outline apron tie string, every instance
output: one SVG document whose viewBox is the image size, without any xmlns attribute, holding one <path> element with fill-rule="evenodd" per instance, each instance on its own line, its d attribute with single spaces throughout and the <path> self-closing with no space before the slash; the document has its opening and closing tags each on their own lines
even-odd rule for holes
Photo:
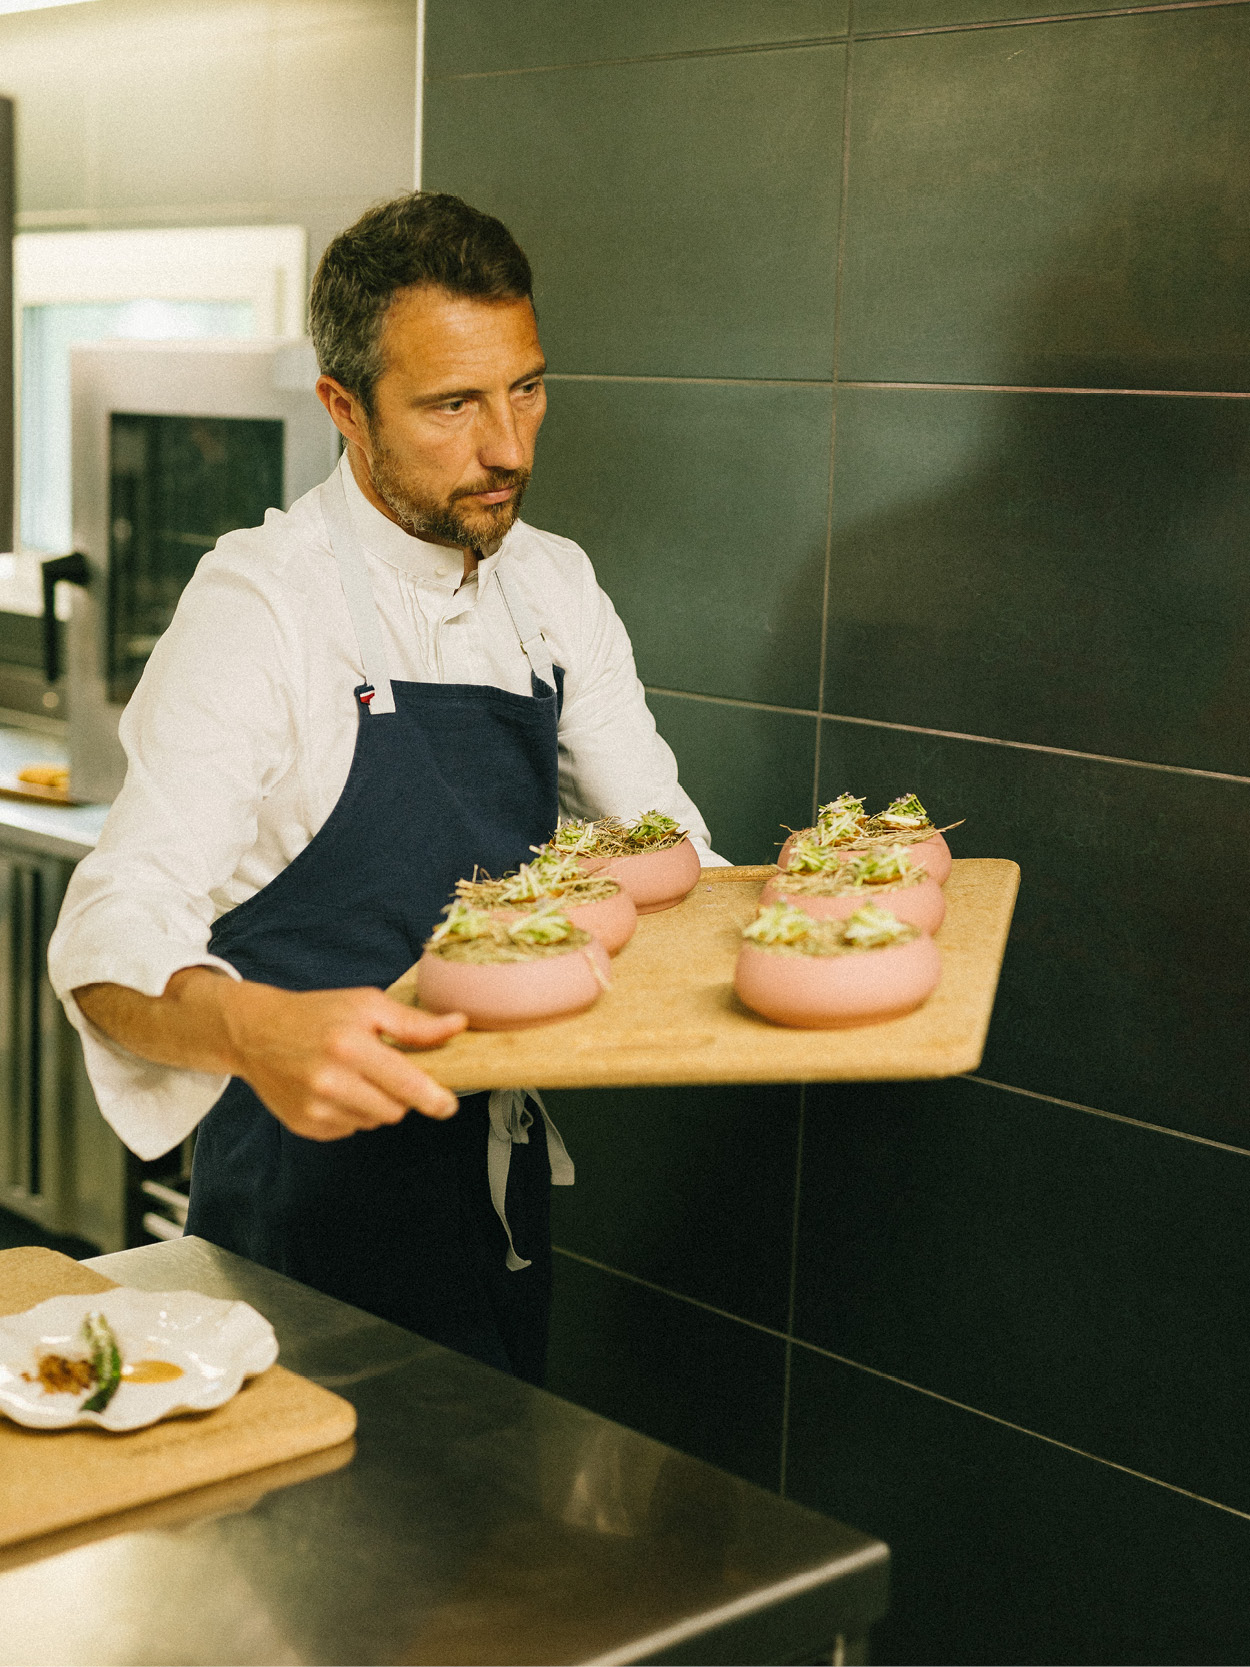
<svg viewBox="0 0 1250 1667">
<path fill-rule="evenodd" d="M 545 1122 L 552 1185 L 565 1186 L 574 1185 L 575 1171 L 563 1140 L 551 1119 L 538 1092 L 533 1089 L 495 1089 L 489 1095 L 489 1132 L 487 1158 L 489 1187 L 492 1204 L 507 1236 L 506 1266 L 511 1271 L 520 1271 L 532 1264 L 519 1256 L 515 1249 L 506 1213 L 506 1192 L 513 1144 L 528 1144 L 533 1117 L 526 1104 L 527 1097 L 535 1102 Z"/>
</svg>

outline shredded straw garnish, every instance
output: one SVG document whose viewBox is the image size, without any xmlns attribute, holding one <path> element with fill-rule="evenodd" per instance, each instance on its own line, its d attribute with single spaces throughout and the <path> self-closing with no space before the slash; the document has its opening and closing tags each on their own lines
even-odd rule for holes
<svg viewBox="0 0 1250 1667">
<path fill-rule="evenodd" d="M 665 849 L 678 844 L 687 836 L 686 831 L 672 818 L 657 810 L 650 810 L 628 823 L 612 816 L 594 820 L 572 820 L 561 824 L 545 847 L 536 848 L 541 856 L 550 853 L 580 856 L 611 857 Z"/>
</svg>

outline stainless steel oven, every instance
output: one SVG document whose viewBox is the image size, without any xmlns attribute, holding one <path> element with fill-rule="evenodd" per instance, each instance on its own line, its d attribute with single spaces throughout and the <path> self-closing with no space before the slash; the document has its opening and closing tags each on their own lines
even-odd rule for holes
<svg viewBox="0 0 1250 1667">
<path fill-rule="evenodd" d="M 227 531 L 260 523 L 268 507 L 286 507 L 330 473 L 338 456 L 338 436 L 315 395 L 316 363 L 308 342 L 231 339 L 169 342 L 109 341 L 73 349 L 71 378 L 74 553 L 44 564 L 46 674 L 54 681 L 62 677 L 53 609 L 56 584 L 67 579 L 73 584 L 64 666 L 70 754 L 70 791 L 77 800 L 104 801 L 116 796 L 126 767 L 117 734 L 118 719 L 199 558 Z"/>
</svg>

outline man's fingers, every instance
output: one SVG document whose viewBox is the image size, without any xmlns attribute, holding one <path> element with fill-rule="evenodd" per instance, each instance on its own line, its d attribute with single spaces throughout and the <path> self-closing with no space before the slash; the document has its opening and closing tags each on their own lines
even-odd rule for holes
<svg viewBox="0 0 1250 1667">
<path fill-rule="evenodd" d="M 387 1095 L 430 1116 L 445 1117 L 452 1115 L 458 1107 L 456 1096 L 419 1068 L 412 1058 L 377 1041 L 360 1060 L 360 1066 L 374 1085 Z"/>
<path fill-rule="evenodd" d="M 302 1114 L 294 1114 L 283 1119 L 287 1127 L 302 1137 L 325 1143 L 342 1139 L 361 1132 L 367 1127 L 365 1123 L 342 1113 L 337 1107 L 314 1104 L 303 1109 Z"/>
<path fill-rule="evenodd" d="M 390 1092 L 359 1070 L 346 1066 L 322 1067 L 316 1075 L 313 1086 L 318 1103 L 333 1108 L 336 1113 L 356 1121 L 356 1126 L 365 1128 L 400 1122 L 409 1110 L 409 1101 Z"/>
<path fill-rule="evenodd" d="M 396 1043 L 403 1047 L 424 1048 L 437 1046 L 465 1028 L 468 1022 L 464 1014 L 458 1013 L 434 1015 L 392 1000 L 383 996 L 377 1012 L 377 1022 L 381 1030 Z"/>
</svg>

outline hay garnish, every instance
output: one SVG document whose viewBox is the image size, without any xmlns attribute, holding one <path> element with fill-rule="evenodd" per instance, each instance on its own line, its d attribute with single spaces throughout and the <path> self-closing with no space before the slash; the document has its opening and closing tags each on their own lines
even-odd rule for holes
<svg viewBox="0 0 1250 1667">
<path fill-rule="evenodd" d="M 457 897 L 473 908 L 487 910 L 504 907 L 518 908 L 547 899 L 556 899 L 568 907 L 604 900 L 617 894 L 621 888 L 617 881 L 607 876 L 582 874 L 578 856 L 548 851 L 537 856 L 533 862 L 520 864 L 516 872 L 495 880 L 475 875 L 472 880 L 459 880 L 456 885 Z"/>
<path fill-rule="evenodd" d="M 612 816 L 591 820 L 573 820 L 561 824 L 545 847 L 535 847 L 539 855 L 556 854 L 584 857 L 607 857 L 633 855 L 646 851 L 658 851 L 680 844 L 688 832 L 672 818 L 657 810 L 651 810 L 628 822 Z"/>
</svg>

